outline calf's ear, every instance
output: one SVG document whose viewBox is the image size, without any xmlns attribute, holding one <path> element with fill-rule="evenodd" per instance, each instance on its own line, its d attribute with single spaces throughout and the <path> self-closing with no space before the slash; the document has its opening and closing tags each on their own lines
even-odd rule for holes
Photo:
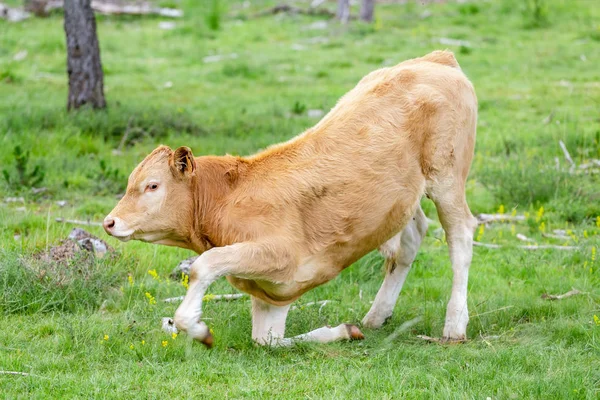
<svg viewBox="0 0 600 400">
<path fill-rule="evenodd" d="M 173 153 L 170 158 L 169 163 L 171 169 L 174 175 L 178 177 L 189 176 L 195 172 L 196 168 L 196 163 L 192 152 L 190 148 L 186 147 L 178 147 Z"/>
</svg>

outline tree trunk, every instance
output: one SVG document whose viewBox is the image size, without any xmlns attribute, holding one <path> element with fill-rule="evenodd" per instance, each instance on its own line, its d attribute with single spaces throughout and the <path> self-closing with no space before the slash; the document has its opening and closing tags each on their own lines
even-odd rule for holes
<svg viewBox="0 0 600 400">
<path fill-rule="evenodd" d="M 344 24 L 348 22 L 350 15 L 350 5 L 349 0 L 338 0 L 338 7 L 336 15 L 336 18 L 342 22 Z"/>
<path fill-rule="evenodd" d="M 83 105 L 88 104 L 95 108 L 105 108 L 106 104 L 103 91 L 103 75 L 96 29 L 96 23 L 94 13 L 91 7 L 91 0 L 64 0 L 64 7 L 65 20 L 64 27 L 66 33 L 67 49 L 67 70 L 69 79 L 68 110 L 79 108 Z"/>
<path fill-rule="evenodd" d="M 362 3 L 360 13 L 360 19 L 363 21 L 368 22 L 372 22 L 373 18 L 373 14 L 375 5 L 375 0 L 363 0 Z"/>
</svg>

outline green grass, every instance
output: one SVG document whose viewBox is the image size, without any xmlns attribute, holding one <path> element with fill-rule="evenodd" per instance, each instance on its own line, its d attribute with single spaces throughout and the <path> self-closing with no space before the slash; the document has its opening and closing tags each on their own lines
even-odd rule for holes
<svg viewBox="0 0 600 400">
<path fill-rule="evenodd" d="M 153 398 L 451 398 L 598 398 L 600 394 L 600 326 L 593 318 L 600 315 L 600 259 L 593 255 L 600 244 L 600 174 L 570 174 L 558 143 L 564 141 L 577 165 L 600 157 L 600 52 L 600 9 L 591 1 L 507 1 L 438 4 L 377 5 L 375 24 L 339 26 L 331 20 L 326 29 L 309 29 L 319 18 L 283 15 L 255 18 L 251 15 L 275 3 L 253 1 L 248 9 L 234 1 L 204 2 L 201 6 L 191 1 L 164 2 L 184 8 L 186 14 L 173 31 L 158 30 L 159 18 L 97 17 L 108 105 L 107 111 L 66 113 L 65 43 L 61 15 L 11 24 L 0 20 L 0 168 L 16 178 L 15 146 L 30 154 L 25 171 L 41 168 L 46 192 L 37 194 L 15 181 L 0 180 L 2 198 L 23 196 L 25 203 L 0 203 L 0 370 L 28 372 L 31 376 L 0 375 L 0 393 L 6 398 L 132 397 Z M 56 217 L 99 220 L 112 209 L 132 167 L 159 143 L 190 146 L 196 154 L 248 154 L 298 134 L 318 121 L 306 115 L 310 109 L 327 110 L 367 72 L 442 48 L 439 38 L 467 40 L 471 46 L 449 46 L 476 87 L 480 105 L 477 148 L 468 187 L 469 202 L 474 213 L 498 211 L 529 213 L 527 222 L 495 225 L 476 234 L 481 241 L 508 245 L 502 250 L 475 248 L 469 288 L 469 343 L 445 347 L 420 341 L 416 335 L 440 336 L 452 278 L 446 247 L 432 224 L 391 319 L 380 331 L 365 330 L 365 342 L 299 346 L 287 349 L 263 349 L 252 345 L 249 300 L 206 303 L 204 317 L 215 332 L 216 347 L 209 351 L 181 336 L 173 339 L 160 331 L 160 317 L 173 315 L 176 305 L 161 300 L 185 293 L 182 284 L 167 280 L 168 272 L 190 252 L 140 243 L 123 244 L 106 237 L 98 227 L 89 228 L 116 248 L 119 256 L 84 267 L 77 263 L 52 269 L 31 261 L 34 254 L 66 237 L 71 227 L 53 222 Z M 324 325 L 361 321 L 382 280 L 382 259 L 375 252 L 343 272 L 337 279 L 304 295 L 298 304 L 329 298 L 334 301 L 321 309 L 310 307 L 289 312 L 287 335 L 299 334 Z M 518 232 L 543 243 L 565 244 L 540 235 L 557 228 L 573 231 L 568 244 L 581 246 L 579 251 L 526 251 L 516 248 Z M 543 293 L 563 294 L 573 286 L 586 294 L 554 302 L 541 299 Z M 234 290 L 223 279 L 212 286 L 211 293 L 230 293 Z M 205 64 L 204 56 L 235 53 L 238 57 Z M 403 322 L 419 317 L 423 319 L 408 330 L 396 332 Z M 424 200 L 426 215 L 437 221 L 432 204 Z M 128 138 L 120 154 L 113 153 L 127 130 Z M 28 55 L 20 62 L 12 57 L 25 49 Z M 146 292 L 156 298 L 157 304 L 149 304 Z M 160 281 L 147 273 L 156 268 Z M 55 202 L 66 199 L 63 209 Z"/>
</svg>

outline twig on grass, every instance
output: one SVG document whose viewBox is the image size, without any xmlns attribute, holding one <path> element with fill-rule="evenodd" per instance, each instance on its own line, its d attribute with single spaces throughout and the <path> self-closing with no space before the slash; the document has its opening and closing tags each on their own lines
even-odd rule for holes
<svg viewBox="0 0 600 400">
<path fill-rule="evenodd" d="M 46 379 L 50 379 L 49 378 L 38 375 L 28 373 L 24 372 L 16 371 L 10 371 L 0 370 L 0 375 L 9 375 L 24 376 L 28 376 Z"/>
<path fill-rule="evenodd" d="M 312 7 L 312 6 L 307 9 L 305 9 L 287 4 L 280 4 L 275 6 L 259 12 L 251 16 L 255 18 L 269 15 L 273 15 L 281 13 L 301 14 L 308 15 L 317 15 L 326 16 L 331 18 L 335 16 L 334 12 L 324 9 L 319 9 L 316 7 Z"/>
<path fill-rule="evenodd" d="M 322 301 L 308 302 L 308 303 L 297 306 L 295 306 L 291 307 L 290 311 L 292 311 L 298 309 L 303 309 L 303 308 L 315 305 L 320 305 L 319 312 L 320 312 L 323 307 L 332 301 L 333 300 L 320 300 Z"/>
<path fill-rule="evenodd" d="M 548 245 L 523 245 L 519 246 L 514 246 L 519 249 L 528 250 L 542 250 L 546 249 L 567 250 L 576 250 L 580 248 L 577 246 L 570 246 Z M 488 248 L 492 249 L 496 249 L 509 248 L 513 246 L 507 246 L 495 244 L 485 243 L 474 241 L 473 244 L 475 246 Z"/>
<path fill-rule="evenodd" d="M 440 343 L 442 342 L 440 338 L 431 337 L 426 335 L 417 335 L 416 337 L 425 341 L 433 343 Z"/>
<path fill-rule="evenodd" d="M 213 295 L 209 294 L 209 295 L 204 296 L 204 300 L 207 301 L 230 300 L 235 300 L 241 298 L 245 296 L 245 294 L 240 293 L 238 294 L 231 294 Z M 162 300 L 165 302 L 173 302 L 182 301 L 184 298 L 184 296 L 179 296 L 175 297 L 169 298 Z"/>
<path fill-rule="evenodd" d="M 562 300 L 562 299 L 581 294 L 584 294 L 578 290 L 574 288 L 568 292 L 561 295 L 554 295 L 548 294 L 546 293 L 542 294 L 541 298 L 547 300 Z"/>
<path fill-rule="evenodd" d="M 102 223 L 99 222 L 78 220 L 73 220 L 61 218 L 56 218 L 55 221 L 59 223 L 66 223 L 78 225 L 91 226 L 102 226 Z"/>
<path fill-rule="evenodd" d="M 516 235 L 517 239 L 518 239 L 525 242 L 536 242 L 533 239 L 529 238 L 524 235 L 520 233 L 519 233 Z"/>
<path fill-rule="evenodd" d="M 559 140 L 559 146 L 560 146 L 562 151 L 563 151 L 564 156 L 567 161 L 571 166 L 573 168 L 576 166 L 575 163 L 571 157 L 571 156 L 565 144 L 562 140 Z"/>
<path fill-rule="evenodd" d="M 497 222 L 525 221 L 526 220 L 525 216 L 521 215 L 515 215 L 515 216 L 503 214 L 480 214 L 477 216 L 478 224 L 479 225 Z"/>
</svg>

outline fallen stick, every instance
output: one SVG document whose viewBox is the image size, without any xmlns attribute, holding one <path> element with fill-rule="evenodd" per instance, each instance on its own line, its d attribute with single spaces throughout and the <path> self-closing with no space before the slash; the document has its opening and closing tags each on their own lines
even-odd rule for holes
<svg viewBox="0 0 600 400">
<path fill-rule="evenodd" d="M 497 214 L 480 214 L 477 216 L 478 224 L 479 225 L 495 222 L 505 222 L 518 221 L 522 221 L 526 220 L 525 216 L 521 215 L 511 216 L 513 215 Z"/>
<path fill-rule="evenodd" d="M 546 293 L 542 294 L 541 298 L 547 300 L 562 300 L 562 299 L 581 294 L 584 294 L 578 290 L 573 288 L 572 290 L 568 292 L 561 295 L 551 295 Z"/>
<path fill-rule="evenodd" d="M 493 249 L 498 249 L 514 247 L 525 250 L 542 250 L 546 249 L 567 250 L 576 250 L 580 248 L 577 246 L 570 246 L 548 245 L 531 245 L 511 246 L 507 246 L 495 244 L 485 243 L 474 241 L 473 244 L 475 246 L 488 248 Z"/>
<path fill-rule="evenodd" d="M 73 220 L 61 218 L 56 218 L 55 221 L 59 223 L 66 223 L 78 225 L 91 226 L 102 226 L 102 223 L 98 222 L 90 221 L 77 220 Z"/>
<path fill-rule="evenodd" d="M 568 236 L 563 235 L 547 234 L 542 234 L 543 237 L 554 239 L 563 240 L 571 240 L 572 238 Z"/>
<path fill-rule="evenodd" d="M 585 170 L 591 168 L 600 168 L 600 160 L 596 159 L 594 159 L 589 162 L 584 164 L 580 164 L 579 169 Z"/>
<path fill-rule="evenodd" d="M 441 339 L 424 335 L 417 335 L 416 337 L 420 339 L 424 340 L 428 342 L 435 343 L 441 343 Z"/>
<path fill-rule="evenodd" d="M 533 239 L 529 238 L 524 235 L 520 233 L 519 233 L 516 235 L 517 239 L 518 239 L 525 242 L 536 242 Z"/>
<path fill-rule="evenodd" d="M 178 9 L 170 8 L 153 7 L 151 4 L 147 3 L 124 5 L 119 5 L 112 3 L 107 3 L 100 1 L 92 1 L 91 4 L 92 9 L 98 13 L 110 15 L 119 15 L 123 14 L 132 15 L 158 15 L 164 17 L 180 18 L 183 17 L 183 11 Z"/>
<path fill-rule="evenodd" d="M 49 378 L 38 375 L 28 373 L 24 372 L 16 371 L 8 371 L 0 370 L 0 375 L 9 375 L 24 376 L 39 377 L 37 378 L 49 379 Z"/>
<path fill-rule="evenodd" d="M 305 304 L 291 307 L 291 309 L 289 310 L 303 309 L 303 308 L 315 305 L 320 305 L 319 312 L 320 312 L 322 308 L 330 302 L 333 300 L 320 300 L 322 301 L 309 302 Z"/>
<path fill-rule="evenodd" d="M 561 148 L 563 152 L 565 158 L 569 164 L 573 167 L 575 167 L 575 163 L 571 157 L 571 156 L 566 146 L 562 140 L 559 140 L 559 145 Z"/>
<path fill-rule="evenodd" d="M 4 4 L 0 2 L 0 18 L 5 19 L 10 22 L 19 22 L 30 17 L 32 15 L 26 11 L 19 7 L 11 8 Z"/>
<path fill-rule="evenodd" d="M 239 294 L 225 294 L 219 295 L 209 294 L 204 296 L 203 301 L 207 301 L 230 300 L 235 300 L 243 297 L 246 295 L 241 293 Z M 183 300 L 185 296 L 179 296 L 175 297 L 169 298 L 162 300 L 165 302 L 174 302 L 181 301 Z"/>
<path fill-rule="evenodd" d="M 315 7 L 311 7 L 307 9 L 305 9 L 287 4 L 280 4 L 275 6 L 259 12 L 251 16 L 255 18 L 269 15 L 273 15 L 281 13 L 287 13 L 309 15 L 318 15 L 330 17 L 334 17 L 336 15 L 334 13 L 328 10 L 324 9 L 319 9 Z"/>
</svg>

